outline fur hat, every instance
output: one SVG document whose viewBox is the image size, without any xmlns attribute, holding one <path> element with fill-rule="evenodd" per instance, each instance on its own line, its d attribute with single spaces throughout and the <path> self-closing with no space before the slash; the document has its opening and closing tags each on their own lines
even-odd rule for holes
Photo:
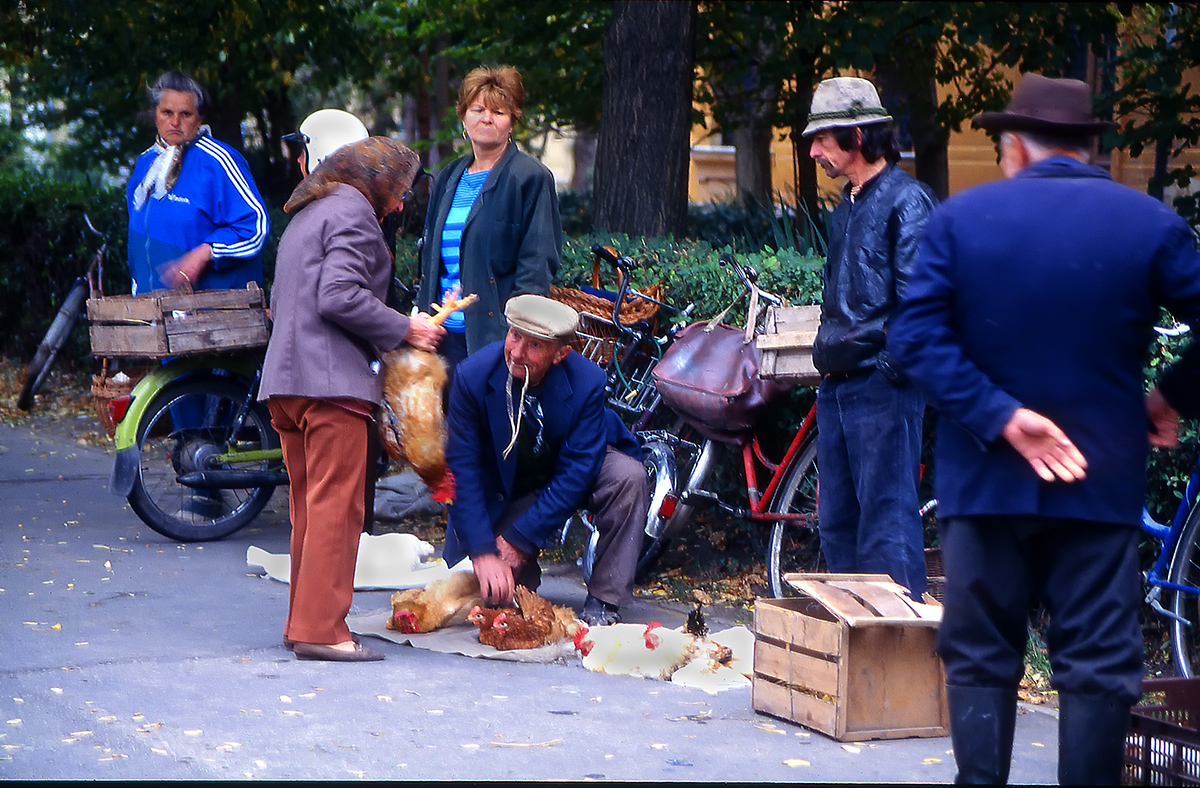
<svg viewBox="0 0 1200 788">
<path fill-rule="evenodd" d="M 840 127 L 852 127 L 890 121 L 891 117 L 883 107 L 876 89 L 869 80 L 853 77 L 838 77 L 822 81 L 814 93 L 807 125 L 801 136 L 808 136 L 825 129 Z"/>
<path fill-rule="evenodd" d="M 510 298 L 505 307 L 505 317 L 511 327 L 531 336 L 563 342 L 568 342 L 575 337 L 579 319 L 576 311 L 567 305 L 543 296 L 531 294 L 523 294 Z"/>
<path fill-rule="evenodd" d="M 329 155 L 298 185 L 284 207 L 285 213 L 289 213 L 329 194 L 337 184 L 349 185 L 359 190 L 370 202 L 378 219 L 382 219 L 397 209 L 422 169 L 418 155 L 400 143 L 387 137 L 377 136 L 342 146 Z"/>
<path fill-rule="evenodd" d="M 1032 73 L 1025 75 L 1014 92 L 1007 108 L 1001 112 L 983 113 L 973 119 L 973 125 L 993 133 L 1009 130 L 1072 135 L 1097 134 L 1111 127 L 1112 123 L 1096 119 L 1093 113 L 1091 92 L 1086 83 L 1072 79 L 1054 79 Z"/>
</svg>

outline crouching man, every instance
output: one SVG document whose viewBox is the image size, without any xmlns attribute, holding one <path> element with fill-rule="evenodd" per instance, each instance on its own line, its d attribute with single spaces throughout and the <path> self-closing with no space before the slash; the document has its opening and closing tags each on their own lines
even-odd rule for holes
<svg viewBox="0 0 1200 788">
<path fill-rule="evenodd" d="M 458 365 L 449 396 L 447 462 L 456 479 L 456 498 L 450 509 L 444 556 L 450 566 L 469 556 L 484 599 L 493 605 L 509 602 L 516 584 L 536 589 L 540 582 L 539 550 L 579 507 L 592 511 L 599 536 L 596 560 L 581 618 L 590 625 L 619 622 L 619 606 L 630 601 L 648 504 L 647 481 L 637 441 L 616 415 L 605 408 L 605 374 L 595 364 L 570 350 L 579 317 L 570 307 L 539 295 L 521 295 L 509 300 L 504 313 L 509 326 L 505 340 L 484 347 Z"/>
</svg>

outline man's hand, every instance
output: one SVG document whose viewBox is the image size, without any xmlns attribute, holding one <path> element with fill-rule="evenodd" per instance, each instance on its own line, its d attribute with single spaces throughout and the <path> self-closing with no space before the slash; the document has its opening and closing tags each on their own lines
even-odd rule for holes
<svg viewBox="0 0 1200 788">
<path fill-rule="evenodd" d="M 1170 448 L 1178 445 L 1179 414 L 1165 399 L 1156 386 L 1146 397 L 1146 407 L 1151 426 L 1149 434 L 1149 442 L 1151 446 L 1163 448 Z"/>
<path fill-rule="evenodd" d="M 1051 482 L 1057 479 L 1068 482 L 1085 478 L 1087 463 L 1081 452 L 1054 422 L 1031 410 L 1024 408 L 1018 408 L 1003 429 L 1002 435 L 1028 462 L 1038 476 L 1045 481 Z"/>
<path fill-rule="evenodd" d="M 479 583 L 481 595 L 487 605 L 494 606 L 506 604 L 511 601 L 514 589 L 514 581 L 512 568 L 501 556 L 494 554 L 485 554 L 471 558 L 474 572 Z"/>
<path fill-rule="evenodd" d="M 408 335 L 406 339 L 407 343 L 416 348 L 430 352 L 435 352 L 440 341 L 445 334 L 445 330 L 440 324 L 432 322 L 429 315 L 422 312 L 410 319 L 410 326 Z"/>
</svg>

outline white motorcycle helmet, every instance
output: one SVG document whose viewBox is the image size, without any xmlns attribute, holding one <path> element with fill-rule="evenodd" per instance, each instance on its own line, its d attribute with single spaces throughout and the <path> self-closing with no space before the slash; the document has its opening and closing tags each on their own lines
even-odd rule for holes
<svg viewBox="0 0 1200 788">
<path fill-rule="evenodd" d="M 305 145 L 309 173 L 315 170 L 321 161 L 342 146 L 366 139 L 369 135 L 365 125 L 353 115 L 340 109 L 322 109 L 309 114 L 301 124 L 298 132 L 283 136 L 284 140 L 298 142 Z"/>
</svg>

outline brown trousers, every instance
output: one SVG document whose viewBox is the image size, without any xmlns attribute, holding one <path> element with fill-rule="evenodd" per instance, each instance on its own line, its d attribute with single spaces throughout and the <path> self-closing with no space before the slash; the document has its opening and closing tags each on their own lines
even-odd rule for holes
<svg viewBox="0 0 1200 788">
<path fill-rule="evenodd" d="M 373 458 L 369 457 L 374 427 L 372 420 L 330 401 L 298 397 L 275 396 L 267 401 L 273 425 L 279 436 L 290 481 L 290 512 L 292 525 L 289 606 L 284 636 L 291 641 L 336 645 L 352 638 L 344 619 L 351 608 L 357 551 L 366 513 L 367 490 L 373 471 Z"/>
</svg>

